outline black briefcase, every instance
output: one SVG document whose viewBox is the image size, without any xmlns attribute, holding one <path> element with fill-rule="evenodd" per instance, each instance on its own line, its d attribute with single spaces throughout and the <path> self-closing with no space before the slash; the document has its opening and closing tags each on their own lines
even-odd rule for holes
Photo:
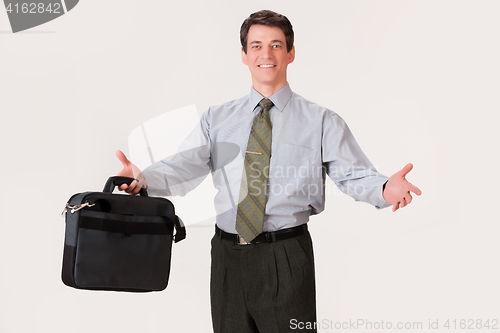
<svg viewBox="0 0 500 333">
<path fill-rule="evenodd" d="M 63 213 L 66 217 L 66 227 L 62 271 L 62 282 L 68 286 L 80 289 L 95 290 L 107 290 L 137 292 L 160 291 L 166 288 L 169 277 L 172 241 L 178 242 L 186 237 L 185 228 L 181 220 L 175 214 L 173 203 L 164 198 L 148 197 L 146 189 L 141 189 L 140 196 L 112 194 L 115 187 L 124 184 L 129 184 L 133 181 L 132 177 L 109 177 L 103 192 L 86 192 L 73 195 L 69 200 Z M 177 231 L 174 236 L 174 226 Z"/>
</svg>

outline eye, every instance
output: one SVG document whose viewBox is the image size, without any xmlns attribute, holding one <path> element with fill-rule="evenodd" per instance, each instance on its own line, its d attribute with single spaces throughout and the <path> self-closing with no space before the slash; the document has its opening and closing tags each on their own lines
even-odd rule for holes
<svg viewBox="0 0 500 333">
<path fill-rule="evenodd" d="M 258 49 L 261 47 L 259 45 L 255 45 L 251 47 L 254 49 Z"/>
<path fill-rule="evenodd" d="M 276 44 L 272 46 L 273 48 L 277 49 L 281 48 L 281 45 L 280 44 Z"/>
</svg>

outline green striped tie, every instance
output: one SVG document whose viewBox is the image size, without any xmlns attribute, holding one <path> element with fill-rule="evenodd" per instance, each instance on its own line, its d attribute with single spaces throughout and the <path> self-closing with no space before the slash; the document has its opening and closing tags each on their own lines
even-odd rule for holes
<svg viewBox="0 0 500 333">
<path fill-rule="evenodd" d="M 245 168 L 240 189 L 240 202 L 238 206 L 236 222 L 236 230 L 241 237 L 248 243 L 263 231 L 263 225 L 266 200 L 267 184 L 271 151 L 272 127 L 269 112 L 273 105 L 273 102 L 265 98 L 258 103 L 262 109 L 255 119 L 250 134 L 244 164 Z"/>
</svg>

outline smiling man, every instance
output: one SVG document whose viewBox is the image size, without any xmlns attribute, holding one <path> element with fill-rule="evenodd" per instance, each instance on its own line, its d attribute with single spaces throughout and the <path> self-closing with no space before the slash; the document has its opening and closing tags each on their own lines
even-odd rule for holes
<svg viewBox="0 0 500 333">
<path fill-rule="evenodd" d="M 215 187 L 219 190 L 215 200 L 217 214 L 215 235 L 212 239 L 211 298 L 213 327 L 215 332 L 262 332 L 269 333 L 295 331 L 294 323 L 308 323 L 305 330 L 315 332 L 316 310 L 314 264 L 312 241 L 307 228 L 309 217 L 324 211 L 325 199 L 324 187 L 327 174 L 342 191 L 358 200 L 383 208 L 392 205 L 394 211 L 409 204 L 412 199 L 411 190 L 420 196 L 420 190 L 406 180 L 405 176 L 413 167 L 409 164 L 389 179 L 378 173 L 359 147 L 347 125 L 338 114 L 305 99 L 292 91 L 287 81 L 287 66 L 295 60 L 294 36 L 292 26 L 286 16 L 265 10 L 251 14 L 244 22 L 240 31 L 242 62 L 249 67 L 252 79 L 252 87 L 249 95 L 211 108 L 204 113 L 199 125 L 188 138 L 193 142 L 205 142 L 202 148 L 187 157 L 181 154 L 173 159 L 155 164 L 141 173 L 120 151 L 116 152 L 124 167 L 119 175 L 139 178 L 129 186 L 124 185 L 120 188 L 134 195 L 147 183 L 149 193 L 155 195 L 171 195 L 175 177 L 186 180 L 212 172 Z M 231 143 L 237 146 L 240 158 L 235 159 L 223 176 L 215 172 L 219 168 L 221 152 L 216 149 L 218 143 Z"/>
<path fill-rule="evenodd" d="M 290 43 L 293 39 L 287 44 L 286 38 L 281 28 L 273 26 L 269 26 L 257 24 L 250 26 L 246 35 L 242 35 L 242 62 L 249 67 L 252 78 L 253 88 L 265 97 L 269 97 L 286 85 L 287 81 L 287 65 L 294 61 L 295 55 L 295 48 Z"/>
</svg>

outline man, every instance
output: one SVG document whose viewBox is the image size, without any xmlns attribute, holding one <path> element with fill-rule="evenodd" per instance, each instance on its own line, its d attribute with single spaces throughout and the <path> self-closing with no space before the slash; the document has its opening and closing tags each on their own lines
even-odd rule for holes
<svg viewBox="0 0 500 333">
<path fill-rule="evenodd" d="M 249 95 L 222 105 L 212 107 L 203 114 L 200 124 L 189 137 L 192 147 L 201 147 L 190 154 L 180 154 L 170 161 L 162 161 L 141 172 L 118 150 L 117 155 L 125 168 L 118 174 L 138 178 L 129 186 L 123 185 L 120 189 L 132 194 L 137 194 L 141 186 L 149 185 L 148 191 L 154 194 L 170 195 L 184 181 L 189 181 L 211 171 L 218 193 L 215 199 L 217 214 L 216 233 L 212 240 L 211 297 L 213 327 L 215 332 L 292 332 L 291 320 L 314 323 L 316 319 L 314 264 L 312 242 L 307 227 L 309 216 L 320 213 L 324 208 L 324 186 L 327 173 L 341 190 L 355 198 L 381 208 L 393 205 L 393 212 L 409 204 L 412 199 L 410 191 L 420 195 L 420 190 L 406 180 L 405 175 L 413 168 L 410 163 L 389 179 L 378 173 L 360 149 L 346 124 L 336 113 L 311 102 L 292 92 L 287 81 L 287 66 L 294 61 L 295 55 L 293 28 L 287 18 L 271 11 L 259 11 L 246 19 L 241 28 L 242 62 L 249 67 L 252 79 L 252 88 Z M 238 154 L 221 176 L 220 154 L 215 144 L 225 142 L 238 146 Z M 189 190 L 194 186 L 181 187 L 180 193 Z"/>
</svg>

